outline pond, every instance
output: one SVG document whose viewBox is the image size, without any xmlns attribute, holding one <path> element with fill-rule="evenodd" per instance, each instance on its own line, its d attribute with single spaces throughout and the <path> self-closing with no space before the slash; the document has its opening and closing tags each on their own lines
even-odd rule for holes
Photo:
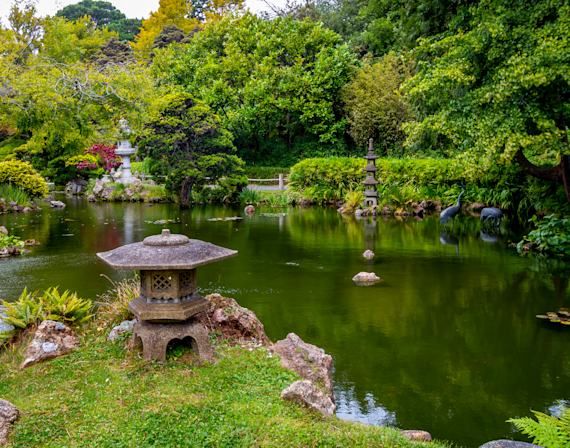
<svg viewBox="0 0 570 448">
<path fill-rule="evenodd" d="M 304 340 L 325 349 L 334 359 L 333 377 L 339 417 L 409 429 L 421 429 L 462 446 L 475 447 L 493 439 L 506 438 L 525 440 L 505 419 L 531 414 L 530 409 L 549 412 L 570 399 L 570 328 L 537 320 L 534 315 L 570 306 L 567 294 L 569 268 L 522 258 L 508 246 L 509 220 L 502 224 L 503 235 L 481 234 L 477 218 L 461 214 L 453 232 L 441 232 L 436 215 L 422 220 L 393 218 L 363 219 L 342 216 L 333 208 L 257 208 L 255 216 L 238 221 L 207 221 L 216 217 L 243 216 L 242 207 L 204 205 L 181 210 L 175 204 L 91 204 L 81 198 L 62 198 L 69 205 L 63 210 L 45 208 L 38 213 L 0 215 L 0 224 L 23 238 L 34 238 L 43 244 L 24 257 L 0 260 L 0 298 L 12 302 L 24 289 L 41 290 L 57 285 L 93 299 L 111 286 L 108 279 L 119 280 L 122 276 L 97 259 L 96 254 L 159 233 L 164 228 L 239 251 L 238 257 L 198 268 L 198 285 L 202 294 L 218 292 L 253 310 L 264 324 L 268 336 L 275 341 L 294 331 Z M 350 279 L 360 271 L 376 272 L 384 281 L 372 287 L 359 287 Z M 178 222 L 164 226 L 149 222 L 172 218 Z M 377 255 L 369 261 L 361 255 L 368 248 Z M 268 216 L 261 213 L 287 215 Z"/>
</svg>

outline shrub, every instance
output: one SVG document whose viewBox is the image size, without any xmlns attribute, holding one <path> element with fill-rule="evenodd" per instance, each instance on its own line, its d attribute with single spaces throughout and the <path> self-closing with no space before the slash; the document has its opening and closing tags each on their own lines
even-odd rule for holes
<svg viewBox="0 0 570 448">
<path fill-rule="evenodd" d="M 570 219 L 566 218 L 562 219 L 556 218 L 554 214 L 546 216 L 539 222 L 535 214 L 529 221 L 533 222 L 536 228 L 529 233 L 527 237 L 523 238 L 517 245 L 517 249 L 519 253 L 525 252 L 529 249 L 534 250 L 547 255 L 554 255 L 564 257 L 570 257 Z"/>
<path fill-rule="evenodd" d="M 34 170 L 29 162 L 24 162 L 17 160 L 10 160 L 8 161 L 0 162 L 0 184 L 10 182 L 26 191 L 31 197 L 45 197 L 48 193 L 48 189 L 45 180 Z"/>
</svg>

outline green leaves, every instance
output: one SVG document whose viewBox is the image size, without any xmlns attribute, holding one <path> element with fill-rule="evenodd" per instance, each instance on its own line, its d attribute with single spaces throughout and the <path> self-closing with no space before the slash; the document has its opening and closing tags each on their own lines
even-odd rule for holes
<svg viewBox="0 0 570 448">
<path fill-rule="evenodd" d="M 561 404 L 561 413 L 559 417 L 552 416 L 536 411 L 532 411 L 537 420 L 534 420 L 528 417 L 508 419 L 507 422 L 513 423 L 519 431 L 534 438 L 533 443 L 548 448 L 568 448 L 570 445 L 570 408 Z"/>
<path fill-rule="evenodd" d="M 517 244 L 517 249 L 519 253 L 525 253 L 531 250 L 535 250 L 548 256 L 570 257 L 570 218 L 565 218 L 561 219 L 555 217 L 555 213 L 547 216 L 539 222 L 535 214 L 530 221 L 534 223 L 536 229 L 532 231 Z"/>
</svg>

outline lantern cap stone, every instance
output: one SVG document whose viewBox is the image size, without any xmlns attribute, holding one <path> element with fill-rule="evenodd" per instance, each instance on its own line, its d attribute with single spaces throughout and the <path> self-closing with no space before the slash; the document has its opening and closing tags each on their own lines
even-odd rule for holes
<svg viewBox="0 0 570 448">
<path fill-rule="evenodd" d="M 211 263 L 234 257 L 239 253 L 237 251 L 217 246 L 211 243 L 189 238 L 185 235 L 171 234 L 168 229 L 164 229 L 161 235 L 148 236 L 143 242 L 128 244 L 107 252 L 97 253 L 98 257 L 115 269 L 120 270 L 189 270 Z"/>
</svg>

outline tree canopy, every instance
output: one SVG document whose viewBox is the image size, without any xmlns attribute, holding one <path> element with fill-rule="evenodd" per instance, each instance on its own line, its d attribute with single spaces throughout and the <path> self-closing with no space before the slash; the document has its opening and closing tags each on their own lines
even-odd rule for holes
<svg viewBox="0 0 570 448">
<path fill-rule="evenodd" d="M 110 31 L 116 32 L 120 41 L 133 41 L 139 30 L 142 24 L 142 20 L 138 19 L 129 19 L 109 2 L 93 0 L 83 0 L 78 3 L 64 7 L 56 13 L 56 16 L 68 19 L 70 21 L 76 21 L 88 15 L 96 26 L 100 29 L 106 28 Z"/>
<path fill-rule="evenodd" d="M 277 140 L 291 147 L 294 143 L 312 136 L 314 140 L 329 143 L 342 140 L 347 122 L 343 117 L 339 91 L 350 78 L 358 61 L 338 35 L 319 24 L 307 21 L 301 22 L 288 18 L 267 21 L 250 14 L 237 18 L 226 18 L 208 25 L 187 45 L 176 44 L 156 52 L 153 69 L 157 77 L 167 84 L 179 86 L 207 103 L 220 116 L 237 139 L 238 144 L 252 152 L 263 152 L 264 143 Z"/>
</svg>

